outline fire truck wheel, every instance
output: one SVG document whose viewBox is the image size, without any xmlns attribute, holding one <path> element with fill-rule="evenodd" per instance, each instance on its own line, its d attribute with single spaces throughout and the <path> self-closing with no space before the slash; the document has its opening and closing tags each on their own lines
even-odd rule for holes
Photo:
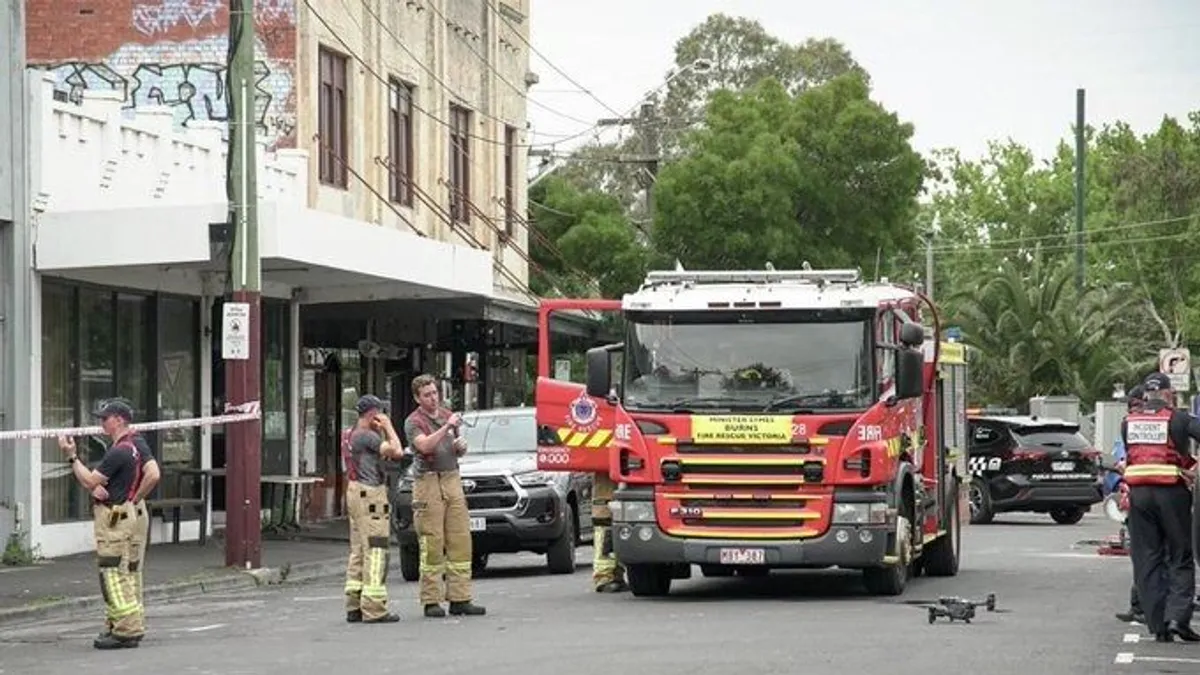
<svg viewBox="0 0 1200 675">
<path fill-rule="evenodd" d="M 418 581 L 420 577 L 419 564 L 420 553 L 418 546 L 400 546 L 400 563 L 401 575 L 404 580 L 410 582 Z"/>
<path fill-rule="evenodd" d="M 897 516 L 897 528 L 896 532 L 898 561 L 894 564 L 875 568 L 867 568 L 863 570 L 863 581 L 868 592 L 873 595 L 895 596 L 903 593 L 909 580 L 912 566 L 911 540 L 912 530 L 911 521 L 908 516 Z"/>
<path fill-rule="evenodd" d="M 956 576 L 958 571 L 961 547 L 961 531 L 958 501 L 946 505 L 947 511 L 946 534 L 938 538 L 926 548 L 921 560 L 924 571 L 928 576 L 943 577 Z M 948 494 L 957 496 L 959 492 L 958 482 L 954 481 Z"/>
<path fill-rule="evenodd" d="M 971 517 L 971 524 L 987 524 L 992 522 L 995 514 L 992 509 L 989 486 L 981 477 L 974 477 L 969 488 L 969 498 Z"/>
<path fill-rule="evenodd" d="M 672 581 L 671 568 L 666 565 L 644 564 L 632 564 L 627 567 L 627 578 L 632 595 L 639 597 L 646 597 L 665 596 L 669 594 Z"/>
</svg>

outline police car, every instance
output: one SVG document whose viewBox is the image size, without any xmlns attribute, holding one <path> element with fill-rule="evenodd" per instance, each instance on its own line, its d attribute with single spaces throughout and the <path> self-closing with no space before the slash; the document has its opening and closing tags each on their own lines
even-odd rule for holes
<svg viewBox="0 0 1200 675">
<path fill-rule="evenodd" d="M 1079 433 L 1079 425 L 1060 419 L 1010 414 L 976 414 L 968 414 L 968 465 L 972 477 L 969 492 L 972 524 L 990 523 L 996 514 L 1011 512 L 1047 513 L 1058 524 L 1077 524 L 1092 506 L 1102 501 L 1102 470 L 1099 452 Z"/>
</svg>

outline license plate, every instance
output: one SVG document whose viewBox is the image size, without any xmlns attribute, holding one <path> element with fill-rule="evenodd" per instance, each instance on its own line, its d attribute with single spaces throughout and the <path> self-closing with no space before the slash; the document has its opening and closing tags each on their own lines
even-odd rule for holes
<svg viewBox="0 0 1200 675">
<path fill-rule="evenodd" d="M 765 563 L 765 553 L 764 549 L 724 548 L 720 550 L 720 563 L 727 565 L 753 565 Z"/>
<path fill-rule="evenodd" d="M 487 527 L 486 519 L 482 517 L 471 517 L 469 527 L 471 532 L 485 531 Z"/>
<path fill-rule="evenodd" d="M 1070 461 L 1062 461 L 1058 462 L 1052 462 L 1051 466 L 1052 470 L 1057 472 L 1066 471 L 1072 471 L 1075 467 L 1075 463 Z"/>
</svg>

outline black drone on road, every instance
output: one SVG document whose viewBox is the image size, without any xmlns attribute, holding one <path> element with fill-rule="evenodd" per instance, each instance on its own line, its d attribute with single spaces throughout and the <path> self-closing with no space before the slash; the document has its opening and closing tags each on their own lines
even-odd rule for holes
<svg viewBox="0 0 1200 675">
<path fill-rule="evenodd" d="M 974 601 L 959 597 L 941 597 L 935 602 L 918 602 L 913 604 L 926 608 L 928 612 L 928 623 L 933 624 L 940 617 L 946 618 L 952 623 L 957 620 L 969 624 L 976 615 L 977 607 L 983 607 L 989 612 L 1004 612 L 996 609 L 996 597 L 995 593 L 989 593 L 983 601 Z"/>
</svg>

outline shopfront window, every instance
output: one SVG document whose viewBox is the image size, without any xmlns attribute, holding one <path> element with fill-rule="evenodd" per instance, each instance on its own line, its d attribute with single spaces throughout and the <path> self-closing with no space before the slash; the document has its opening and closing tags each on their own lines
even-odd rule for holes
<svg viewBox="0 0 1200 675">
<path fill-rule="evenodd" d="M 262 469 L 263 474 L 290 474 L 290 437 L 288 425 L 288 391 L 290 382 L 288 377 L 290 308 L 286 301 L 263 300 L 261 308 L 262 332 L 262 364 L 263 372 L 262 387 L 263 441 L 264 451 Z"/>
<path fill-rule="evenodd" d="M 42 419 L 45 427 L 82 426 L 95 424 L 90 414 L 103 399 L 121 395 L 134 405 L 137 422 L 195 415 L 196 387 L 197 301 L 180 299 L 173 315 L 171 303 L 164 303 L 164 322 L 157 322 L 155 296 L 47 280 L 43 282 L 42 317 Z M 90 498 L 74 479 L 54 439 L 47 439 L 43 445 L 42 480 L 42 522 L 47 524 L 90 519 Z M 179 448 L 168 432 L 146 434 L 161 461 L 164 450 L 191 464 L 198 455 L 198 444 L 193 440 Z M 83 460 L 94 467 L 101 459 L 109 440 L 95 436 L 76 439 Z M 187 355 L 174 372 L 175 390 L 166 386 L 166 355 L 182 344 Z M 180 400 L 180 388 L 193 392 Z M 156 341 L 156 325 L 163 325 L 163 330 Z M 190 338 L 179 337 L 189 331 Z"/>
<path fill-rule="evenodd" d="M 159 347 L 157 381 L 158 387 L 157 412 L 159 420 L 195 418 L 199 416 L 198 362 L 199 344 L 199 307 L 196 301 L 184 298 L 164 297 L 159 299 L 158 336 Z M 157 432 L 155 446 L 164 474 L 168 475 L 182 468 L 199 468 L 199 428 L 168 429 Z M 200 497 L 198 481 L 179 481 L 165 480 L 160 483 L 160 497 L 165 498 L 181 497 L 190 498 Z"/>
</svg>

